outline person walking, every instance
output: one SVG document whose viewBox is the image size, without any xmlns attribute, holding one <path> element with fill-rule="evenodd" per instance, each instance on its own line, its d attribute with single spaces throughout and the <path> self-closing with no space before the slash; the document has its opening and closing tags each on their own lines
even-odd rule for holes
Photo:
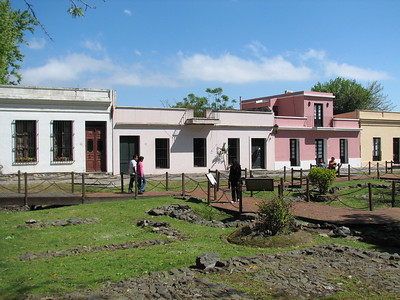
<svg viewBox="0 0 400 300">
<path fill-rule="evenodd" d="M 128 192 L 130 193 L 134 192 L 132 191 L 133 187 L 133 184 L 135 180 L 137 165 L 138 156 L 137 155 L 133 155 L 132 159 L 129 161 L 128 168 L 128 172 L 130 175 L 130 179 L 129 183 Z"/>
<path fill-rule="evenodd" d="M 143 156 L 139 156 L 137 168 L 138 182 L 138 189 L 139 189 L 138 193 L 141 194 L 144 192 L 145 192 L 146 180 L 144 172 L 144 168 L 143 164 L 144 158 Z"/>
<path fill-rule="evenodd" d="M 231 188 L 232 198 L 231 204 L 232 203 L 234 203 L 238 201 L 241 201 L 242 195 L 242 188 L 241 171 L 241 167 L 239 163 L 236 158 L 233 158 L 231 168 L 230 166 L 229 177 L 228 182 Z"/>
</svg>

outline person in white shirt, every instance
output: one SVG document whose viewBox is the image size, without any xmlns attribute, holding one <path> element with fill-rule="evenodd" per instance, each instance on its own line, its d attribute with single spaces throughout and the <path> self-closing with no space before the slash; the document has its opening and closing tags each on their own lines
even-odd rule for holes
<svg viewBox="0 0 400 300">
<path fill-rule="evenodd" d="M 128 167 L 128 172 L 130 175 L 130 179 L 128 191 L 130 193 L 134 192 L 132 191 L 133 187 L 133 183 L 135 182 L 135 177 L 137 166 L 138 155 L 133 155 L 132 160 L 130 160 Z"/>
</svg>

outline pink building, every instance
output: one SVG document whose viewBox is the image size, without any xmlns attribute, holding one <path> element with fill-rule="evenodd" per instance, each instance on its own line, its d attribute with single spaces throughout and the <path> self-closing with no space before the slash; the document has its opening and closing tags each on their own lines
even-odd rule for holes
<svg viewBox="0 0 400 300">
<path fill-rule="evenodd" d="M 333 103 L 334 95 L 331 93 L 301 91 L 299 92 L 287 92 L 284 94 L 240 101 L 241 110 L 256 110 L 273 111 L 275 116 L 275 170 L 279 170 L 285 166 L 289 168 L 300 168 L 307 169 L 321 159 L 328 162 L 331 156 L 335 157 L 337 162 L 344 164 L 349 164 L 354 167 L 361 167 L 360 140 L 360 132 L 359 119 L 353 119 L 335 118 L 333 115 Z"/>
</svg>

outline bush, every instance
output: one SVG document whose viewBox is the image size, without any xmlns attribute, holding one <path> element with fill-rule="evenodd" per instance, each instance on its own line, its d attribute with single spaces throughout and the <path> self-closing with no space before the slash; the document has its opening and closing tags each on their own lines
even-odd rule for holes
<svg viewBox="0 0 400 300">
<path fill-rule="evenodd" d="M 332 185 L 332 181 L 336 178 L 336 175 L 335 170 L 331 169 L 327 169 L 319 167 L 310 170 L 309 175 L 309 177 L 308 175 L 310 181 L 313 185 L 317 185 L 319 190 L 319 194 L 326 194 L 328 188 Z"/>
<path fill-rule="evenodd" d="M 270 235 L 274 236 L 280 233 L 286 233 L 291 231 L 292 226 L 294 219 L 294 215 L 292 212 L 292 208 L 291 203 L 278 197 L 268 201 L 264 201 L 259 205 L 259 218 L 257 224 L 258 229 Z"/>
</svg>

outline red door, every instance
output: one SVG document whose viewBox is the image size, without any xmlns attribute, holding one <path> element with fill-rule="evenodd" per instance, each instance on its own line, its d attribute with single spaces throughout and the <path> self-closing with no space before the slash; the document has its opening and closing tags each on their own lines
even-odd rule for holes
<svg viewBox="0 0 400 300">
<path fill-rule="evenodd" d="M 86 127 L 86 172 L 106 172 L 106 151 L 105 144 L 106 146 L 105 135 L 105 123 L 97 123 L 87 122 Z"/>
</svg>

